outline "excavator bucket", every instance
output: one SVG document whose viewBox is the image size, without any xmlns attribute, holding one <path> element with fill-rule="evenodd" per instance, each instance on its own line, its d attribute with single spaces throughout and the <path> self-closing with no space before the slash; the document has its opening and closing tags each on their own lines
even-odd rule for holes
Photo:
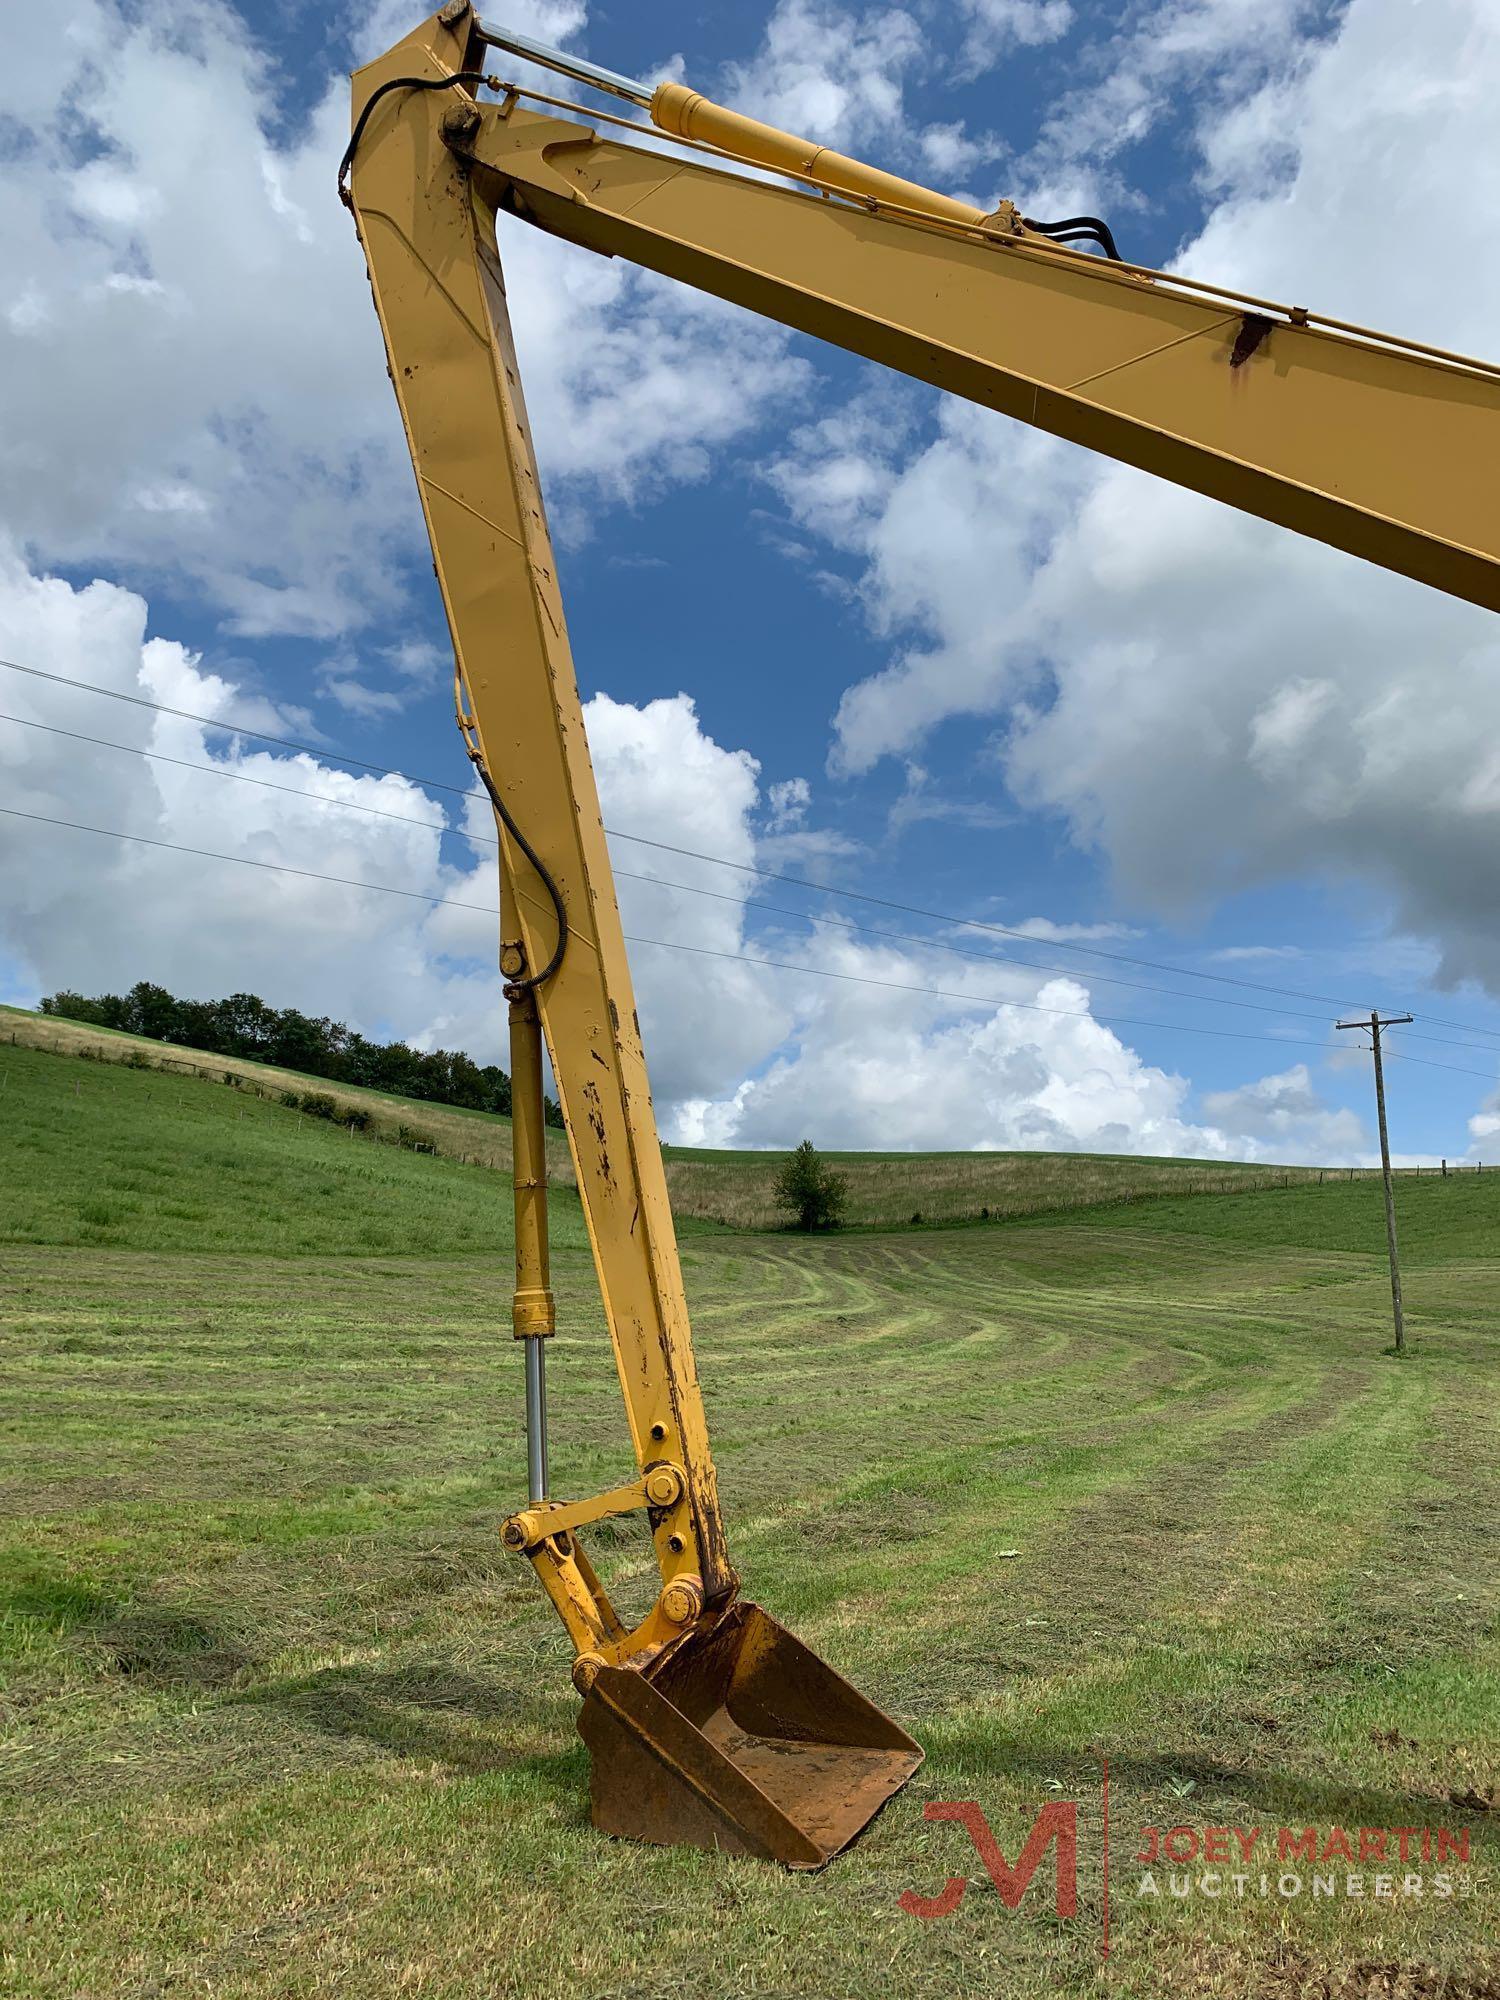
<svg viewBox="0 0 1500 2000">
<path fill-rule="evenodd" d="M 657 1670 L 601 1667 L 585 1700 L 577 1725 L 592 1755 L 592 1821 L 604 1832 L 662 1845 L 683 1844 L 776 1860 L 793 1869 L 818 1869 L 852 1841 L 921 1764 L 924 1752 L 910 1737 L 760 1608 L 743 1600 L 671 1653 Z"/>
</svg>

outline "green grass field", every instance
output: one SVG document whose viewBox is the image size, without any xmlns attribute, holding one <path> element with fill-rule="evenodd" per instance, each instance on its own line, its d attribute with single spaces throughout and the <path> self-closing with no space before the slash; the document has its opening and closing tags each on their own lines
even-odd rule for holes
<svg viewBox="0 0 1500 2000">
<path fill-rule="evenodd" d="M 1165 1193 L 1198 1194 L 1319 1181 L 1319 1170 L 1129 1156 L 997 1153 L 841 1154 L 838 1163 L 848 1185 L 847 1223 L 861 1227 L 1001 1220 Z M 248 1061 L 214 1056 L 60 1018 L 0 1006 L 0 1043 L 93 1059 L 115 1080 L 128 1063 L 171 1077 L 181 1094 L 196 1079 L 233 1080 L 236 1102 L 248 1105 L 260 1091 L 275 1103 L 287 1089 L 329 1095 L 345 1112 L 368 1119 L 370 1136 L 389 1143 L 402 1136 L 420 1141 L 445 1159 L 509 1171 L 512 1133 L 506 1118 L 341 1085 Z M 671 1198 L 679 1220 L 753 1230 L 773 1229 L 780 1221 L 772 1190 L 780 1158 L 763 1151 L 713 1151 L 666 1146 L 664 1155 Z M 549 1169 L 556 1185 L 570 1187 L 574 1175 L 564 1135 L 548 1131 Z"/>
<path fill-rule="evenodd" d="M 508 1187 L 494 1172 L 369 1143 L 232 1090 L 0 1046 L 0 1773 L 6 1836 L 0 1891 L 0 1990 L 23 1996 L 610 1996 L 1229 1996 L 1500 1995 L 1497 1359 L 1499 1176 L 1402 1184 L 1411 1353 L 1392 1358 L 1378 1185 L 1154 1195 L 1010 1223 L 803 1238 L 701 1226 L 684 1237 L 686 1272 L 733 1553 L 753 1595 L 921 1737 L 929 1762 L 853 1850 L 815 1878 L 684 1850 L 640 1850 L 593 1834 L 562 1629 L 495 1527 L 523 1494 L 519 1356 L 509 1334 Z M 1271 1895 L 1141 1897 L 1142 1827 L 1444 1828 L 1470 1841 L 1454 1893 L 1318 1900 Z M 555 1488 L 583 1495 L 629 1475 L 629 1449 L 575 1202 L 556 1200 L 560 1332 L 551 1359 Z M 1011 1913 L 958 1828 L 923 1820 L 926 1801 L 978 1800 L 1012 1859 L 1040 1804 L 1080 1802 L 1080 1914 L 1052 1916 L 1043 1875 Z M 630 1523 L 597 1530 L 590 1544 L 616 1596 L 643 1608 L 652 1571 Z M 1101 1967 L 1101 1753 L 1111 1764 L 1112 1957 Z M 955 1915 L 924 1923 L 898 1904 L 959 1874 L 974 1882 Z"/>
</svg>

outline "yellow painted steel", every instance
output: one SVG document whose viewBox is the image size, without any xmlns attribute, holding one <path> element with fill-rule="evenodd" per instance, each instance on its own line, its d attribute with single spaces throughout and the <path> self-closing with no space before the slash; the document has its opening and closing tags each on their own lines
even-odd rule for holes
<svg viewBox="0 0 1500 2000">
<path fill-rule="evenodd" d="M 559 888 L 569 917 L 562 967 L 535 994 L 568 1132 L 638 1463 L 680 1466 L 682 1494 L 650 1515 L 663 1588 L 688 1581 L 710 1609 L 733 1596 L 665 1181 L 598 801 L 511 337 L 490 209 L 443 135 L 456 103 L 447 94 L 400 91 L 382 99 L 352 165 L 351 196 L 414 466 L 475 741 L 504 802 Z M 622 1631 L 566 1532 L 529 1551 L 578 1648 L 611 1659 L 649 1655 L 682 1635 L 682 1624 L 656 1609 L 632 1635 Z M 557 942 L 553 908 L 537 873 L 500 825 L 503 903 L 530 967 L 545 967 Z M 357 107 L 390 76 L 439 76 L 464 66 L 463 35 L 435 20 L 355 77 Z"/>
<path fill-rule="evenodd" d="M 638 1480 L 581 1502 L 553 1503 L 525 1510 L 509 1518 L 502 1532 L 508 1546 L 523 1550 L 546 1536 L 639 1509 L 670 1506 L 679 1496 L 685 1482 L 680 1468 L 658 1462 Z"/>
<path fill-rule="evenodd" d="M 551 1289 L 547 1212 L 547 1171 L 540 1021 L 534 993 L 529 989 L 512 992 L 509 1011 L 512 1096 L 513 1185 L 516 1282 L 513 1298 L 513 1331 L 517 1338 L 547 1338 L 555 1332 L 555 1305 Z M 501 953 L 503 971 L 507 954 L 519 961 L 519 949 Z M 521 965 L 514 962 L 509 970 L 518 974 Z"/>
<path fill-rule="evenodd" d="M 527 1553 L 574 1640 L 581 1689 L 606 1668 L 681 1663 L 680 1640 L 721 1620 L 738 1587 L 727 1556 L 668 1200 L 615 895 L 512 339 L 495 233 L 501 211 L 596 252 L 622 256 L 921 379 L 1477 603 L 1500 607 L 1500 371 L 1215 289 L 1074 253 L 1030 234 L 1007 203 L 994 217 L 711 104 L 681 85 L 662 86 L 651 107 L 663 129 L 815 185 L 812 193 L 758 179 L 710 157 L 677 157 L 526 107 L 514 89 L 497 105 L 476 105 L 472 85 L 419 91 L 478 68 L 484 52 L 464 0 L 456 1 L 356 77 L 351 197 L 417 479 L 455 654 L 465 738 L 563 899 L 568 933 L 561 965 L 533 991 L 515 992 L 517 1334 L 550 1330 L 537 1021 L 552 1059 L 641 1480 L 589 1501 L 533 1507 L 507 1525 L 507 1541 Z M 662 1584 L 655 1607 L 633 1631 L 615 1615 L 572 1531 L 592 1518 L 637 1505 L 648 1510 Z M 543 879 L 498 814 L 508 980 L 550 963 L 557 943 L 555 909 Z M 887 1754 L 909 1771 L 915 1746 L 903 1737 Z"/>
<path fill-rule="evenodd" d="M 1500 600 L 1500 370 L 1236 295 L 1063 248 L 1000 219 L 947 219 L 939 196 L 881 207 L 880 176 L 868 168 L 844 201 L 759 181 L 703 158 L 672 156 L 511 101 L 485 108 L 463 151 L 489 204 L 593 251 L 626 258 L 964 397 L 1493 610 Z M 757 144 L 753 119 L 725 125 L 699 109 L 690 123 L 734 139 L 743 158 L 786 171 L 818 151 L 806 142 Z"/>
<path fill-rule="evenodd" d="M 649 105 L 651 119 L 661 131 L 711 146 L 775 172 L 811 179 L 860 199 L 911 209 L 948 222 L 974 228 L 990 220 L 988 213 L 714 103 L 684 85 L 670 82 L 658 86 Z"/>
</svg>

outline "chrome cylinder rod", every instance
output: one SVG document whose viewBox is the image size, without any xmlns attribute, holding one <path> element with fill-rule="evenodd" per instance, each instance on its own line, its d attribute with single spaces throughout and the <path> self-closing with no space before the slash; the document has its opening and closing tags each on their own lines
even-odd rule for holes
<svg viewBox="0 0 1500 2000">
<path fill-rule="evenodd" d="M 653 94 L 652 88 L 504 27 L 478 19 L 474 30 L 479 40 L 491 47 L 515 54 L 575 81 L 644 107 L 649 107 Z"/>
<path fill-rule="evenodd" d="M 544 1342 L 555 1332 L 555 1307 L 550 1286 L 542 1035 L 534 988 L 525 982 L 526 951 L 518 938 L 502 941 L 501 963 L 509 1009 L 516 1282 L 512 1313 L 513 1333 L 524 1349 L 529 1504 L 548 1498 L 549 1471 L 547 1445 Z"/>
<path fill-rule="evenodd" d="M 526 1426 L 528 1469 L 528 1504 L 536 1504 L 549 1498 L 549 1471 L 547 1433 L 545 1342 L 543 1338 L 529 1337 L 524 1340 Z"/>
</svg>

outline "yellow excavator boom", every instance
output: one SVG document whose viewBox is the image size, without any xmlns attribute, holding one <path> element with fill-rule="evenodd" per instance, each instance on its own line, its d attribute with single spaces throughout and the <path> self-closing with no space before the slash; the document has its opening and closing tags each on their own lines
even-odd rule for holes
<svg viewBox="0 0 1500 2000">
<path fill-rule="evenodd" d="M 914 1741 L 758 1608 L 741 1600 L 726 1548 L 675 1240 L 616 900 L 508 315 L 494 222 L 504 212 L 600 254 L 621 256 L 931 383 L 1483 605 L 1500 606 L 1500 370 L 1069 247 L 1082 234 L 1114 251 L 1106 229 L 1030 223 L 1006 203 L 990 215 L 715 105 L 677 83 L 649 90 L 485 25 L 466 0 L 455 0 L 354 78 L 354 128 L 341 173 L 365 255 L 454 647 L 459 728 L 495 810 L 501 861 L 501 966 L 510 1007 L 515 1136 L 516 1276 L 512 1326 L 526 1353 L 529 1502 L 503 1525 L 505 1543 L 530 1559 L 572 1637 L 597 1825 L 647 1840 L 685 1840 L 816 1868 L 854 1836 L 922 1759 Z M 547 1491 L 544 1358 L 555 1317 L 547 1270 L 541 1040 L 549 1049 L 626 1407 L 639 1477 L 607 1493 L 564 1504 Z M 662 1583 L 649 1614 L 627 1629 L 583 1554 L 578 1529 L 629 1510 L 647 1516 Z M 493 81 L 497 102 L 478 102 L 489 47 L 532 58 L 643 108 L 649 128 Z"/>
</svg>

